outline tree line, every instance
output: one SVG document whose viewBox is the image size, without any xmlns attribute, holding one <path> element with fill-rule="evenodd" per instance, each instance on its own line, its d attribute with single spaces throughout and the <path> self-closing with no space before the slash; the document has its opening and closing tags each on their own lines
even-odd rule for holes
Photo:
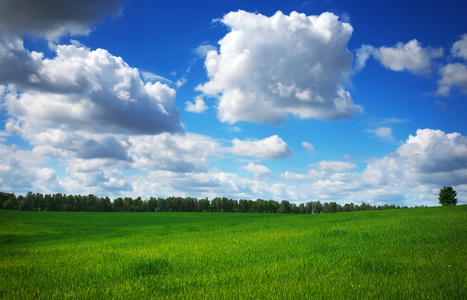
<svg viewBox="0 0 467 300">
<path fill-rule="evenodd" d="M 280 201 L 259 199 L 255 200 L 242 199 L 238 200 L 218 197 L 211 200 L 207 198 L 198 199 L 193 197 L 177 197 L 159 198 L 151 197 L 150 199 L 144 200 L 139 197 L 135 199 L 128 197 L 118 197 L 112 202 L 109 197 L 98 197 L 94 195 L 67 195 L 59 193 L 53 194 L 45 194 L 28 192 L 25 196 L 17 196 L 13 193 L 0 192 L 0 208 L 4 209 L 30 211 L 75 211 L 98 212 L 217 212 L 272 213 L 314 214 L 358 211 L 408 208 L 405 206 L 386 205 L 379 206 L 371 205 L 364 202 L 360 205 L 351 203 L 343 205 L 333 202 L 310 201 L 305 203 L 296 204 L 285 200 Z"/>
</svg>

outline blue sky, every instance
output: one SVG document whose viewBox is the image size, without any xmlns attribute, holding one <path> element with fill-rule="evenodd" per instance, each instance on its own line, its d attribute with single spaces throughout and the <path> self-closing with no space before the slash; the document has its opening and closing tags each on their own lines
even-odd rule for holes
<svg viewBox="0 0 467 300">
<path fill-rule="evenodd" d="M 59 5 L 52 1 L 9 0 L 0 2 L 0 190 L 20 194 L 32 192 L 144 197 L 181 196 L 287 200 L 299 203 L 309 201 L 410 205 L 437 205 L 437 195 L 441 186 L 450 185 L 456 189 L 460 203 L 467 203 L 467 23 L 467 5 L 462 1 L 231 1 L 122 1 L 114 0 L 64 1 Z"/>
</svg>

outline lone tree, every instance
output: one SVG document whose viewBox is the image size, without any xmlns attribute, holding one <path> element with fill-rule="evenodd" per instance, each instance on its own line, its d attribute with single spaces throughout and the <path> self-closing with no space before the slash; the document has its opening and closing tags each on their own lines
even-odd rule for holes
<svg viewBox="0 0 467 300">
<path fill-rule="evenodd" d="M 440 190 L 438 199 L 440 204 L 444 206 L 452 205 L 456 205 L 457 203 L 457 197 L 456 199 L 457 194 L 455 190 L 450 186 L 442 186 L 444 187 Z"/>
</svg>

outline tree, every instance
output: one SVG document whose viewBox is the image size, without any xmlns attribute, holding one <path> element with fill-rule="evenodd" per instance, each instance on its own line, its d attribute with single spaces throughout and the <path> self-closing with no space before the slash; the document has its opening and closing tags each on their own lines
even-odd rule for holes
<svg viewBox="0 0 467 300">
<path fill-rule="evenodd" d="M 322 211 L 323 207 L 319 200 L 313 203 L 313 213 L 316 214 L 320 214 Z"/>
<path fill-rule="evenodd" d="M 440 204 L 444 206 L 452 205 L 456 205 L 457 203 L 457 197 L 456 199 L 457 194 L 455 190 L 450 186 L 442 186 L 444 187 L 440 190 L 438 199 Z"/>
<path fill-rule="evenodd" d="M 277 212 L 280 213 L 290 213 L 291 211 L 291 207 L 290 202 L 286 200 L 282 200 L 280 204 L 279 208 Z"/>
</svg>

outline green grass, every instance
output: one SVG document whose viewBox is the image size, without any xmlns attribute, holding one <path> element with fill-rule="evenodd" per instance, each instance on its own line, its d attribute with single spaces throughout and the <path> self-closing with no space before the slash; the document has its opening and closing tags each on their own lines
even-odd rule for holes
<svg viewBox="0 0 467 300">
<path fill-rule="evenodd" d="M 368 299 L 467 299 L 467 206 L 458 206 L 313 215 L 198 213 L 89 213 L 0 211 L 0 299 L 62 299 L 67 298 L 90 299 L 196 298 L 227 299 L 296 299 L 325 298 Z"/>
</svg>

